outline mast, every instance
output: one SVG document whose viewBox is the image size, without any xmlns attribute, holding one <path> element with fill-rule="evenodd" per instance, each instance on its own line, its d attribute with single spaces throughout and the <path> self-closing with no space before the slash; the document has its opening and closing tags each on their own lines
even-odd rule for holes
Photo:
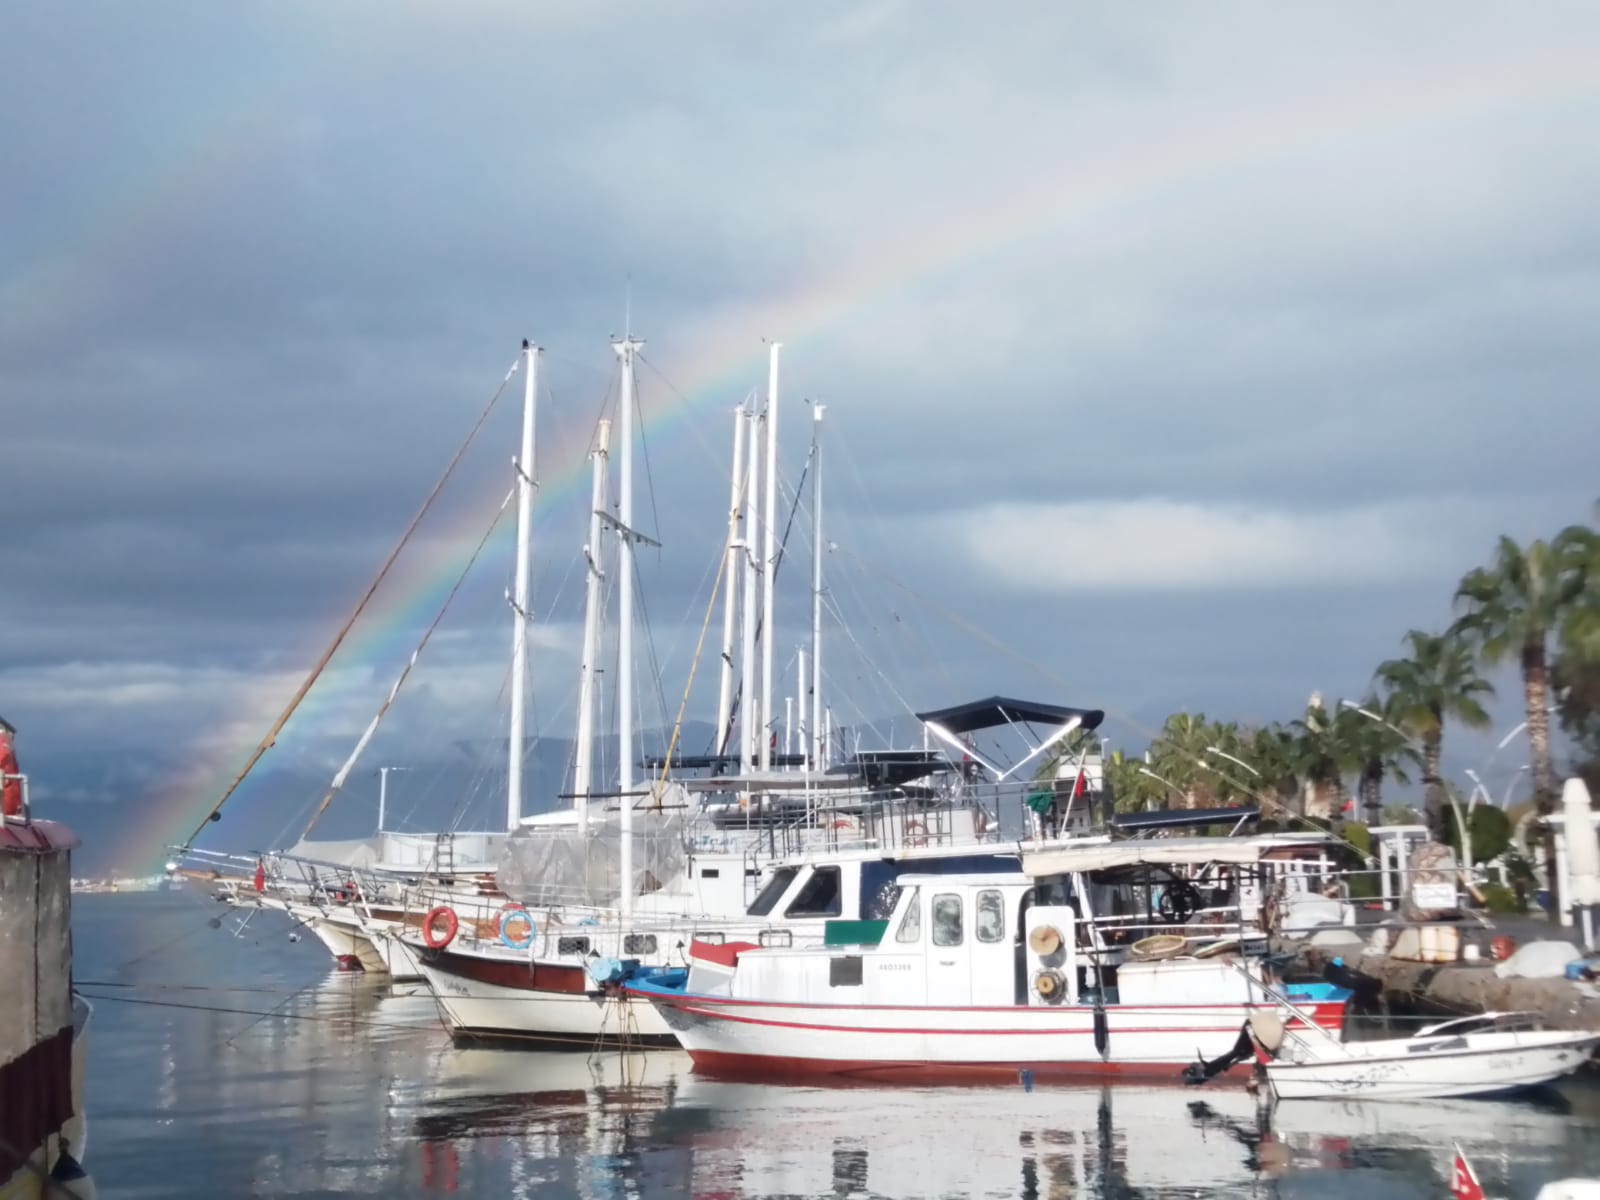
<svg viewBox="0 0 1600 1200">
<path fill-rule="evenodd" d="M 517 502 L 517 540 L 514 584 L 511 602 L 513 621 L 511 700 L 508 755 L 507 828 L 513 832 L 518 826 L 523 812 L 523 768 L 526 684 L 528 651 L 527 636 L 530 567 L 529 538 L 531 523 L 535 437 L 535 415 L 539 348 L 524 339 L 525 381 L 522 430 L 520 453 L 515 463 Z"/>
<path fill-rule="evenodd" d="M 807 742 L 806 722 L 807 712 L 806 683 L 806 650 L 802 647 L 797 649 L 796 662 L 796 689 L 794 702 L 798 709 L 798 715 L 800 750 L 803 769 L 809 765 L 809 748 Z M 793 727 L 790 722 L 789 708 L 790 702 L 786 699 L 786 724 L 785 745 L 786 753 L 792 754 L 794 750 L 792 742 Z"/>
<path fill-rule="evenodd" d="M 739 535 L 744 497 L 743 462 L 745 422 L 745 411 L 742 403 L 734 411 L 734 434 L 730 509 L 724 571 L 725 596 L 717 728 L 714 752 L 719 755 L 725 753 L 732 713 L 733 691 L 733 645 L 741 575 L 743 542 Z"/>
<path fill-rule="evenodd" d="M 762 659 L 759 762 L 762 770 L 769 770 L 771 743 L 767 728 L 772 712 L 774 624 L 774 587 L 777 549 L 776 536 L 776 452 L 778 425 L 779 357 L 782 343 L 774 343 L 770 346 L 766 443 L 762 627 Z"/>
<path fill-rule="evenodd" d="M 817 404 L 813 406 L 812 481 L 812 530 L 811 679 L 810 693 L 811 711 L 807 725 L 814 743 L 808 757 L 811 770 L 818 771 L 825 769 L 824 752 L 825 741 L 823 721 L 821 648 L 823 547 L 821 442 L 820 438 L 824 406 Z"/>
<path fill-rule="evenodd" d="M 628 333 L 621 342 L 612 344 L 622 365 L 619 405 L 618 594 L 618 708 L 620 835 L 620 871 L 622 878 L 620 914 L 624 919 L 632 916 L 633 902 L 633 795 L 633 719 L 632 632 L 634 597 L 634 549 L 632 455 L 633 444 L 634 360 L 637 349 L 643 344 Z"/>
<path fill-rule="evenodd" d="M 747 441 L 748 456 L 747 485 L 748 504 L 745 515 L 743 613 L 740 712 L 741 772 L 748 775 L 755 762 L 759 720 L 757 697 L 754 693 L 759 594 L 756 555 L 758 528 L 755 497 L 759 484 L 762 417 L 753 412 L 748 415 L 750 435 Z"/>
<path fill-rule="evenodd" d="M 573 782 L 574 802 L 579 833 L 587 832 L 589 799 L 593 789 L 594 706 L 598 669 L 598 642 L 602 615 L 604 574 L 602 540 L 610 421 L 602 419 L 598 424 L 596 448 L 591 455 L 592 481 L 588 543 L 585 549 L 587 571 L 583 646 L 581 656 L 577 730 Z"/>
</svg>

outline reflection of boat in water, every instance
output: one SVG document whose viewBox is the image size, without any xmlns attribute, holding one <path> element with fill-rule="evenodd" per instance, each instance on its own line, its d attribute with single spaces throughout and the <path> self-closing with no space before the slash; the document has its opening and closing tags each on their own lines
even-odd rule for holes
<svg viewBox="0 0 1600 1200">
<path fill-rule="evenodd" d="M 723 1080 L 692 1074 L 685 1054 L 521 1052 L 441 1048 L 427 1058 L 422 1095 L 398 1097 L 409 1133 L 422 1144 L 419 1170 L 437 1187 L 456 1179 L 464 1192 L 491 1159 L 515 1163 L 509 1195 L 562 1191 L 592 1200 L 624 1194 L 624 1178 L 635 1179 L 637 1194 L 686 1191 L 696 1196 L 865 1195 L 888 1198 L 943 1194 L 1128 1197 L 1239 1191 L 1290 1173 L 1377 1169 L 1442 1183 L 1449 1178 L 1452 1140 L 1483 1155 L 1491 1178 L 1511 1158 L 1545 1174 L 1551 1157 L 1586 1134 L 1553 1092 L 1544 1102 L 1444 1101 L 1404 1108 L 1343 1102 L 1270 1105 L 1244 1092 L 1127 1085 L 1077 1088 L 974 1087 L 890 1088 L 836 1081 L 794 1087 Z"/>
<path fill-rule="evenodd" d="M 844 1185 L 848 1193 L 892 1197 L 942 1194 L 1023 1195 L 1125 1194 L 1130 1190 L 1227 1187 L 1249 1182 L 1257 1175 L 1258 1109 L 1254 1098 L 1242 1092 L 1206 1094 L 1204 1105 L 1181 1087 L 975 1088 L 775 1087 L 691 1077 L 679 1086 L 674 1108 L 703 1110 L 708 1133 L 694 1139 L 695 1187 L 722 1187 L 741 1194 L 827 1195 Z"/>
</svg>

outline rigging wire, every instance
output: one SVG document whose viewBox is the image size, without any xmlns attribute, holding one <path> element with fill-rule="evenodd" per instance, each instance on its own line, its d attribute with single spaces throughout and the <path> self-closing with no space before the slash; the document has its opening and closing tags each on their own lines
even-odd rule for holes
<svg viewBox="0 0 1600 1200">
<path fill-rule="evenodd" d="M 447 613 L 464 583 L 507 511 L 515 492 L 508 492 L 450 589 L 441 605 L 380 707 L 363 733 L 350 757 L 335 777 L 326 794 L 300 835 L 300 840 L 307 838 L 343 785 L 355 761 L 376 732 L 415 666 L 421 654 Z"/>
<path fill-rule="evenodd" d="M 879 577 L 982 641 L 1001 654 L 1022 662 L 1048 681 L 1062 688 L 1070 686 L 1064 678 L 1038 660 L 1019 653 L 968 620 L 886 572 L 876 571 Z M 1205 764 L 1217 774 L 1238 788 L 1241 793 L 1252 796 L 1263 808 L 1276 810 L 1289 820 L 1298 822 L 1360 851 L 1365 858 L 1369 853 L 1333 827 L 1332 821 L 1325 821 L 1297 812 L 1276 795 L 1261 791 L 1256 787 L 1238 780 L 1211 765 Z M 1205 760 L 1124 714 L 1116 713 L 1117 720 L 1155 741 L 1166 741 L 1175 751 L 1199 765 Z M 845 550 L 840 551 L 855 559 L 865 569 L 869 569 L 865 561 Z"/>
<path fill-rule="evenodd" d="M 522 357 L 518 355 L 447 465 L 444 472 L 427 496 L 371 583 L 329 645 L 228 787 L 182 844 L 186 850 L 219 814 L 224 805 L 275 742 L 277 737 L 331 660 L 358 619 L 362 614 L 417 529 L 434 504 L 520 366 Z"/>
<path fill-rule="evenodd" d="M 714 613 L 722 579 L 728 559 L 727 555 L 723 554 L 710 596 L 676 718 L 673 724 L 671 737 L 663 758 L 661 774 L 656 791 L 656 802 L 659 807 L 669 771 L 671 760 L 680 736 L 682 724 L 709 627 Z"/>
</svg>

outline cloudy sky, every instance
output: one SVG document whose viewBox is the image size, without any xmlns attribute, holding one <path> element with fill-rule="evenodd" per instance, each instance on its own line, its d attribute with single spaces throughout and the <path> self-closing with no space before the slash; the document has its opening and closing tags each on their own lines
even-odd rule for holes
<svg viewBox="0 0 1600 1200">
<path fill-rule="evenodd" d="M 640 571 L 650 619 L 650 720 L 676 716 L 717 568 L 734 404 L 764 386 L 764 338 L 784 342 L 782 484 L 791 497 L 803 470 L 811 401 L 825 402 L 831 701 L 848 724 L 998 691 L 1107 708 L 1111 736 L 1133 748 L 1174 708 L 1253 720 L 1294 715 L 1308 693 L 1358 695 L 1408 627 L 1444 624 L 1454 581 L 1504 532 L 1526 539 L 1584 517 L 1597 491 L 1600 354 L 1600 15 L 1583 3 L 1467 10 L 1444 3 L 1310 13 L 1263 5 L 974 5 L 886 0 L 807 4 L 23 3 L 0 39 L 0 382 L 5 515 L 0 702 L 37 789 L 116 846 L 182 836 L 235 770 L 334 633 L 530 335 L 543 347 L 535 727 L 569 729 L 588 439 L 616 389 L 609 338 L 629 324 L 644 339 L 640 522 L 664 543 Z M 372 612 L 267 759 L 279 782 L 240 793 L 261 829 L 291 826 L 377 705 L 508 487 L 521 382 L 514 380 Z M 351 789 L 370 810 L 373 766 L 469 752 L 503 735 L 509 542 L 493 538 Z M 781 666 L 804 635 L 803 570 L 794 568 L 776 642 Z M 686 711 L 711 715 L 715 661 L 702 661 Z M 809 555 L 804 504 L 790 548 Z"/>
</svg>

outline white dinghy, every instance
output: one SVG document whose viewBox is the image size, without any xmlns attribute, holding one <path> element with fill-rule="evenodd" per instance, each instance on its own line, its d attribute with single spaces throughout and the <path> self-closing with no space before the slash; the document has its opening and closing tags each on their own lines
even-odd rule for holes
<svg viewBox="0 0 1600 1200">
<path fill-rule="evenodd" d="M 1257 1014 L 1250 1023 L 1251 1032 L 1261 1050 L 1261 1069 L 1279 1099 L 1359 1098 L 1368 1099 L 1413 1099 L 1492 1095 L 1546 1084 L 1580 1068 L 1600 1041 L 1600 1032 L 1541 1029 L 1534 1014 L 1487 1013 L 1426 1026 L 1410 1037 L 1367 1041 L 1341 1041 L 1301 1027 L 1287 1030 L 1268 1013 Z"/>
</svg>

